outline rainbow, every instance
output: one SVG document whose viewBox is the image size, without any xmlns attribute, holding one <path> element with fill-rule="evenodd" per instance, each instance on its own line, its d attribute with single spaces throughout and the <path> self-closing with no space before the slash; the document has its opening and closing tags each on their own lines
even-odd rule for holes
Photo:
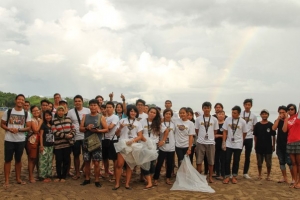
<svg viewBox="0 0 300 200">
<path fill-rule="evenodd" d="M 250 27 L 252 28 L 247 28 L 244 35 L 241 39 L 237 46 L 231 54 L 226 63 L 226 64 L 222 70 L 223 71 L 222 75 L 217 82 L 217 86 L 215 86 L 215 91 L 211 94 L 211 98 L 210 98 L 212 103 L 216 103 L 221 92 L 222 87 L 227 80 L 230 76 L 231 72 L 233 71 L 235 66 L 237 66 L 236 63 L 238 62 L 239 58 L 241 58 L 247 47 L 251 41 L 258 32 L 258 29 L 260 28 L 254 27 Z"/>
</svg>

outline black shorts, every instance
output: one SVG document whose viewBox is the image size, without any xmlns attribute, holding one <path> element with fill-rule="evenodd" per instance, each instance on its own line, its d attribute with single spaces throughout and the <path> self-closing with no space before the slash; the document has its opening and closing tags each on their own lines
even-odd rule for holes
<svg viewBox="0 0 300 200">
<path fill-rule="evenodd" d="M 4 144 L 4 150 L 5 162 L 11 162 L 13 158 L 13 156 L 15 157 L 15 161 L 20 163 L 25 146 L 26 142 L 15 142 L 5 141 Z"/>
<path fill-rule="evenodd" d="M 76 140 L 74 144 L 71 148 L 72 148 L 72 150 L 74 157 L 78 157 L 81 153 L 83 146 L 83 140 Z"/>
<path fill-rule="evenodd" d="M 119 142 L 116 140 L 104 139 L 106 140 L 102 140 L 102 156 L 103 160 L 117 160 L 117 154 L 114 146 L 114 142 L 115 143 Z"/>
</svg>

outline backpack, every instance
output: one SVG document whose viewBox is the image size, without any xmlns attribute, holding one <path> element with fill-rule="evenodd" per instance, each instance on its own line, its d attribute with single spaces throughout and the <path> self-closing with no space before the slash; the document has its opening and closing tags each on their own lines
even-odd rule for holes
<svg viewBox="0 0 300 200">
<path fill-rule="evenodd" d="M 6 126 L 8 126 L 8 124 L 12 110 L 13 109 L 8 109 L 7 113 L 7 117 Z M 25 127 L 28 115 L 28 112 L 24 110 L 23 110 L 25 115 L 25 119 L 24 126 Z"/>
</svg>

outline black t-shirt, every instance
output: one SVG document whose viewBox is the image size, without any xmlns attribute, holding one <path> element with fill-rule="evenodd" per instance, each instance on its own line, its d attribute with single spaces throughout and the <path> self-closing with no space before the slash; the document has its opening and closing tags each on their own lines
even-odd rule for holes
<svg viewBox="0 0 300 200">
<path fill-rule="evenodd" d="M 272 130 L 273 123 L 269 122 L 266 124 L 262 124 L 261 122 L 257 122 L 254 128 L 253 135 L 256 136 L 256 149 L 255 147 L 256 153 L 263 154 L 271 154 L 273 153 L 272 148 L 272 136 L 276 136 L 276 132 Z"/>
<path fill-rule="evenodd" d="M 41 126 L 41 130 L 43 130 L 43 146 L 48 147 L 50 147 L 54 145 L 54 137 L 53 133 L 50 126 L 49 128 L 47 125 L 48 124 L 43 123 Z"/>
<path fill-rule="evenodd" d="M 218 149 L 222 149 L 222 142 L 223 138 L 216 138 L 215 141 L 216 142 L 215 147 Z M 219 125 L 219 129 L 217 130 L 217 134 L 222 135 L 223 135 L 223 127 L 222 129 L 223 124 L 224 123 L 220 124 Z"/>
<path fill-rule="evenodd" d="M 288 134 L 285 132 L 283 132 L 282 127 L 283 129 L 284 122 L 283 120 L 279 120 L 277 130 L 277 138 L 276 142 L 277 146 L 276 148 L 278 148 L 282 150 L 284 152 L 286 151 L 287 139 Z"/>
</svg>

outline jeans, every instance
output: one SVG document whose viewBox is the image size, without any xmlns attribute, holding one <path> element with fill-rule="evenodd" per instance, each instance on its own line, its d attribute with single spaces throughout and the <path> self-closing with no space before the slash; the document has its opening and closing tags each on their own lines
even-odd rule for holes
<svg viewBox="0 0 300 200">
<path fill-rule="evenodd" d="M 68 147 L 60 149 L 55 149 L 56 167 L 57 175 L 58 179 L 66 179 L 68 168 L 69 170 L 70 165 L 70 161 L 71 147 Z"/>
<path fill-rule="evenodd" d="M 243 174 L 248 174 L 249 167 L 250 163 L 250 158 L 253 146 L 253 140 L 251 137 L 250 139 L 246 139 L 244 140 L 245 152 L 245 158 L 244 167 Z"/>
<path fill-rule="evenodd" d="M 178 163 L 178 168 L 180 166 L 181 162 L 184 158 L 184 156 L 186 153 L 188 149 L 188 147 L 183 148 L 177 147 L 175 147 L 176 155 L 177 153 Z"/>
<path fill-rule="evenodd" d="M 243 149 L 236 149 L 228 148 L 227 146 L 226 150 L 226 154 L 225 169 L 225 176 L 226 178 L 230 176 L 231 173 L 233 176 L 237 176 L 238 174 L 239 167 L 240 157 L 242 150 Z M 232 156 L 233 154 L 233 157 L 232 172 L 230 167 L 231 166 L 231 162 Z"/>
<path fill-rule="evenodd" d="M 155 173 L 153 177 L 154 180 L 158 180 L 160 175 L 161 168 L 163 164 L 163 163 L 166 159 L 166 178 L 171 178 L 171 174 L 173 169 L 174 156 L 175 152 L 167 152 L 160 150 L 159 151 L 159 157 L 158 155 L 157 163 L 155 169 Z"/>
<path fill-rule="evenodd" d="M 226 155 L 226 151 L 224 151 L 221 149 L 216 149 L 215 156 L 215 166 L 214 164 L 215 171 L 217 176 L 223 176 L 224 178 L 225 174 L 225 163 Z"/>
<path fill-rule="evenodd" d="M 282 170 L 286 170 L 286 166 L 285 165 L 287 164 L 291 170 L 292 168 L 292 163 L 290 157 L 288 153 L 286 153 L 286 151 L 281 149 L 277 147 L 276 152 L 277 155 L 279 160 L 280 168 Z"/>
</svg>

